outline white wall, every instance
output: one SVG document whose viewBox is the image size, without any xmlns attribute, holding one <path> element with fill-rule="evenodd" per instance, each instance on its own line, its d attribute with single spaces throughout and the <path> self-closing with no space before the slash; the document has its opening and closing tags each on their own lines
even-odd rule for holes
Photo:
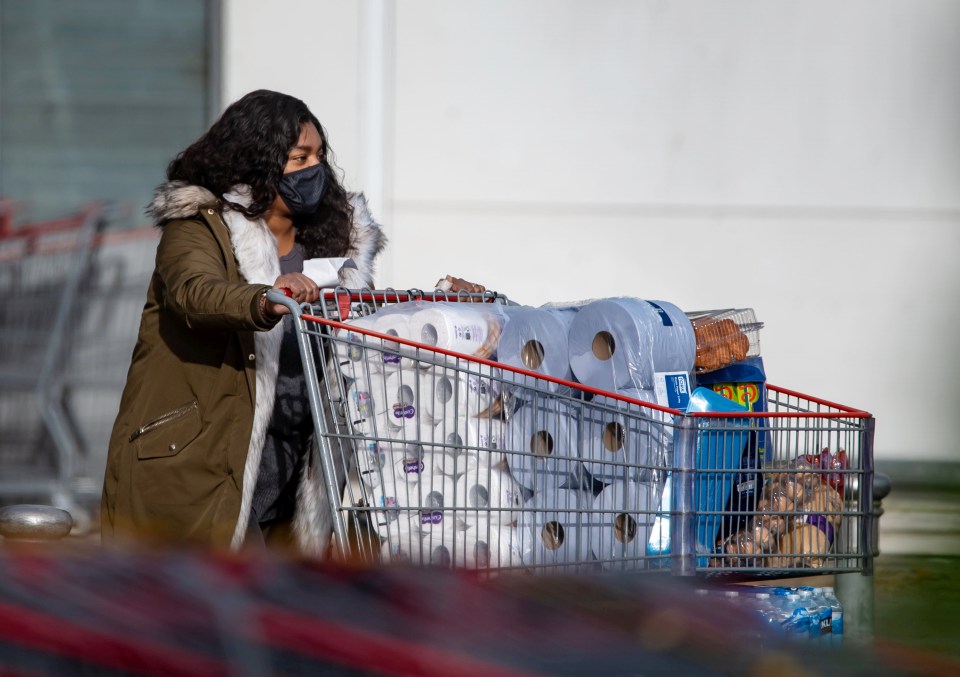
<svg viewBox="0 0 960 677">
<path fill-rule="evenodd" d="M 877 416 L 876 458 L 960 459 L 951 421 L 957 409 L 955 347 L 960 345 L 960 229 L 960 4 L 952 0 L 727 0 L 548 0 L 464 2 L 433 0 L 338 2 L 226 0 L 224 93 L 228 101 L 262 85 L 304 97 L 325 124 L 350 187 L 376 186 L 375 205 L 393 242 L 382 266 L 382 284 L 425 287 L 446 271 L 483 282 L 524 303 L 620 295 L 670 300 L 683 308 L 752 307 L 765 323 L 760 339 L 770 382 L 869 410 Z M 371 166 L 369 142 L 382 130 L 384 166 Z M 386 94 L 385 106 L 365 107 L 377 90 Z M 383 47 L 386 59 L 370 58 Z"/>
</svg>

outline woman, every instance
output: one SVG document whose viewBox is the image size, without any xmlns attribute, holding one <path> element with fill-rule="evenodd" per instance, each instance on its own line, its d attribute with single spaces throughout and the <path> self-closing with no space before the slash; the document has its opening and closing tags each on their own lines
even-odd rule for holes
<svg viewBox="0 0 960 677">
<path fill-rule="evenodd" d="M 315 302 L 319 297 L 318 284 L 301 273 L 304 258 L 350 256 L 357 268 L 344 268 L 340 282 L 347 287 L 373 286 L 374 261 L 385 245 L 385 237 L 370 215 L 362 195 L 347 193 L 337 180 L 328 159 L 330 151 L 323 128 L 302 100 L 260 89 L 234 102 L 202 137 L 174 158 L 149 210 L 162 232 L 138 337 L 109 448 L 101 510 L 102 534 L 105 543 L 131 538 L 236 548 L 252 537 L 264 540 L 294 522 L 299 548 L 311 554 L 323 554 L 329 525 L 315 516 L 325 509 L 320 474 L 309 467 L 307 449 L 312 430 L 295 341 L 285 340 L 281 316 L 289 311 L 266 300 L 269 289 L 288 289 L 297 302 Z M 453 290 L 482 291 L 483 287 L 449 277 Z"/>
</svg>

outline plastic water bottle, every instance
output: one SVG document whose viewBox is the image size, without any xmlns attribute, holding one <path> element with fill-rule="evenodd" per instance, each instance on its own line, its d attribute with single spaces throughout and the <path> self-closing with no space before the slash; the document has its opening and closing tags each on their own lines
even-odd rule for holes
<svg viewBox="0 0 960 677">
<path fill-rule="evenodd" d="M 727 603 L 733 606 L 741 606 L 739 592 L 735 590 L 726 590 L 723 592 L 723 596 Z"/>
<path fill-rule="evenodd" d="M 795 640 L 806 639 L 809 635 L 809 613 L 797 592 L 789 592 L 783 599 L 781 609 L 781 627 L 789 639 Z"/>
<path fill-rule="evenodd" d="M 824 588 L 814 588 L 812 592 L 810 608 L 811 615 L 810 632 L 811 640 L 821 645 L 829 645 L 832 641 L 832 611 L 824 596 Z"/>
<path fill-rule="evenodd" d="M 838 646 L 842 645 L 844 629 L 844 622 L 842 605 L 836 596 L 833 587 L 823 587 L 822 594 L 825 604 L 831 609 L 831 645 Z"/>
<path fill-rule="evenodd" d="M 780 635 L 780 624 L 779 610 L 774 600 L 769 592 L 758 592 L 753 597 L 752 609 L 758 614 L 767 634 L 772 635 Z"/>
</svg>

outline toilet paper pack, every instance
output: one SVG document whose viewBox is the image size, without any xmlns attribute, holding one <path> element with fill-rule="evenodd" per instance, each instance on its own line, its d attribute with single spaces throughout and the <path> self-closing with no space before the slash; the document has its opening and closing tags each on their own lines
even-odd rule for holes
<svg viewBox="0 0 960 677">
<path fill-rule="evenodd" d="M 616 481 L 605 488 L 594 498 L 590 526 L 592 550 L 605 570 L 614 570 L 644 568 L 650 531 L 659 507 L 658 498 L 647 484 L 630 481 Z"/>
<path fill-rule="evenodd" d="M 562 399 L 543 397 L 522 406 L 514 413 L 507 425 L 504 455 L 511 474 L 522 486 L 532 490 L 543 484 L 564 485 L 580 473 L 577 420 Z"/>
<path fill-rule="evenodd" d="M 676 371 L 693 372 L 696 352 L 696 340 L 692 325 L 686 315 L 674 305 L 665 301 L 651 301 L 629 297 L 619 297 L 592 301 L 581 307 L 572 320 L 568 336 L 568 352 L 571 369 L 579 382 L 604 390 L 613 391 L 623 388 L 652 389 L 655 385 L 655 373 Z"/>
</svg>

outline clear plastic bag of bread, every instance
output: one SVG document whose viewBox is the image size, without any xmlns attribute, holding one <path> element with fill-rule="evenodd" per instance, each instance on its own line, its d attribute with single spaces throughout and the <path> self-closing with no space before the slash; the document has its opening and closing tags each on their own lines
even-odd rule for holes
<svg viewBox="0 0 960 677">
<path fill-rule="evenodd" d="M 779 568 L 823 568 L 836 542 L 843 515 L 844 470 L 848 469 L 845 451 L 841 449 L 835 455 L 825 448 L 820 454 L 808 454 L 797 462 L 808 468 L 806 473 L 817 478 L 801 503 L 786 532 L 780 536 L 777 546 L 779 557 L 771 561 L 772 565 Z"/>
<path fill-rule="evenodd" d="M 727 309 L 722 310 L 698 311 L 686 313 L 694 329 L 696 341 L 695 372 L 702 373 L 717 370 L 750 357 L 760 356 L 759 341 L 759 330 L 764 325 L 756 320 L 753 309 Z"/>
<path fill-rule="evenodd" d="M 833 480 L 837 474 L 826 473 L 819 460 L 806 455 L 784 466 L 774 467 L 765 473 L 764 484 L 757 506 L 757 511 L 746 528 L 726 538 L 720 545 L 721 556 L 715 559 L 718 566 L 777 568 L 821 568 L 835 541 L 842 517 L 843 504 L 841 493 Z"/>
</svg>

